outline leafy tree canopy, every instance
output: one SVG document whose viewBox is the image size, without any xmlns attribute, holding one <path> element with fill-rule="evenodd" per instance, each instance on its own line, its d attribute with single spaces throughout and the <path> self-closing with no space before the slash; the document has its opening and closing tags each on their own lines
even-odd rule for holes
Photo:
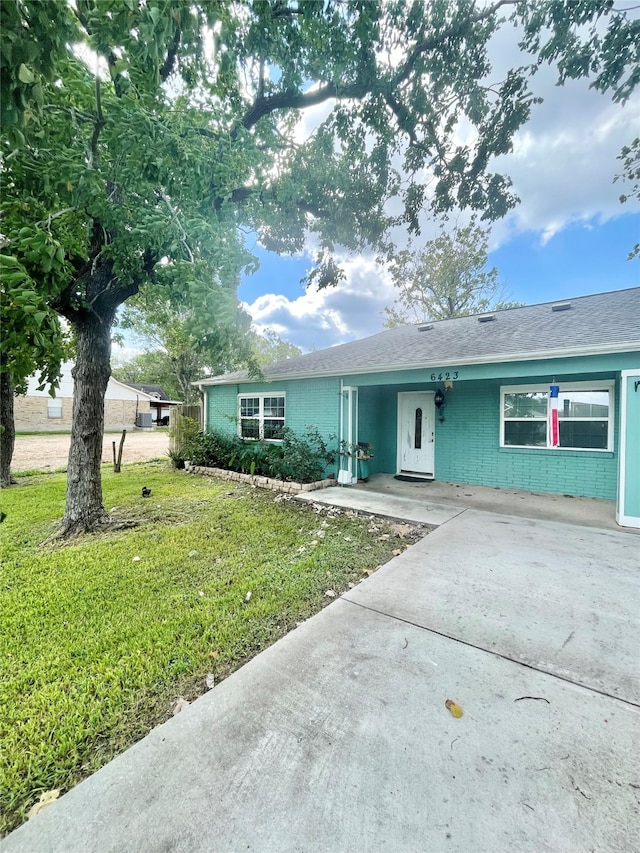
<svg viewBox="0 0 640 853">
<path fill-rule="evenodd" d="M 503 302 L 503 290 L 496 268 L 487 269 L 488 233 L 472 221 L 467 227 L 456 227 L 450 232 L 443 228 L 437 238 L 426 243 L 422 249 L 415 249 L 410 242 L 407 249 L 396 254 L 389 266 L 392 279 L 398 294 L 394 307 L 385 309 L 385 326 L 392 327 L 430 320 L 437 320 L 483 312 L 490 309 L 513 307 L 518 303 Z"/>
<path fill-rule="evenodd" d="M 273 363 L 289 359 L 302 354 L 301 348 L 284 340 L 272 329 L 267 329 L 262 333 L 258 333 L 254 331 L 250 331 L 252 352 L 257 365 L 261 368 Z"/>
<path fill-rule="evenodd" d="M 155 364 L 160 367 L 173 390 L 174 397 L 190 405 L 198 394 L 192 384 L 205 376 L 217 375 L 250 363 L 255 370 L 252 354 L 252 343 L 249 337 L 250 317 L 237 305 L 236 315 L 222 323 L 211 323 L 203 329 L 197 311 L 188 305 L 179 305 L 165 298 L 163 292 L 150 288 L 145 288 L 125 306 L 121 321 L 121 328 L 132 330 L 149 352 L 156 352 Z M 142 381 L 166 383 L 149 377 Z M 148 360 L 144 363 L 149 367 L 153 362 Z"/>
<path fill-rule="evenodd" d="M 389 224 L 400 224 L 417 233 L 419 213 L 470 207 L 491 221 L 516 204 L 508 177 L 492 172 L 492 158 L 510 151 L 514 134 L 528 119 L 535 99 L 528 84 L 539 63 L 555 63 L 560 79 L 590 76 L 595 87 L 625 101 L 638 81 L 639 24 L 606 0 L 497 1 L 491 5 L 470 0 L 389 0 L 383 4 L 358 0 L 214 0 L 3 0 L 0 45 L 2 132 L 0 139 L 3 251 L 12 270 L 26 270 L 46 305 L 69 321 L 76 337 L 76 405 L 68 472 L 66 530 L 86 529 L 103 520 L 99 471 L 103 397 L 109 373 L 110 329 L 119 306 L 148 284 L 194 309 L 201 333 L 234 320 L 238 277 L 256 264 L 243 245 L 245 232 L 257 233 L 266 248 L 280 252 L 298 251 L 312 232 L 319 246 L 318 284 L 330 284 L 340 275 L 330 256 L 336 244 L 357 251 L 368 245 L 383 246 Z M 498 81 L 492 80 L 487 44 L 509 17 L 525 62 Z M 297 125 L 301 110 L 325 103 L 327 116 L 306 138 Z"/>
<path fill-rule="evenodd" d="M 640 137 L 636 137 L 630 145 L 623 147 L 618 159 L 622 161 L 623 169 L 622 174 L 615 177 L 614 182 L 621 179 L 626 184 L 630 184 L 620 196 L 620 202 L 625 203 L 631 199 L 640 200 Z M 628 257 L 629 260 L 640 257 L 640 241 L 634 245 Z"/>
</svg>

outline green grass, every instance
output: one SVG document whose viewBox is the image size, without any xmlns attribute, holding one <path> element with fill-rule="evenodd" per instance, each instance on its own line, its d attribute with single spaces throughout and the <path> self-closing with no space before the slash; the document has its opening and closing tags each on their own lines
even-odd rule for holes
<svg viewBox="0 0 640 853">
<path fill-rule="evenodd" d="M 170 716 L 178 696 L 192 699 L 204 691 L 206 673 L 213 672 L 217 681 L 328 603 L 327 589 L 339 592 L 385 561 L 403 544 L 384 522 L 323 511 L 243 485 L 186 475 L 161 462 L 126 466 L 119 476 L 103 466 L 104 504 L 114 516 L 140 518 L 138 528 L 43 547 L 39 544 L 52 532 L 64 509 L 65 475 L 58 474 L 22 478 L 19 485 L 1 493 L 0 504 L 7 516 L 0 529 L 1 692 L 0 697 L 0 827 L 3 833 L 19 824 L 42 792 L 55 788 L 67 790 Z M 153 489 L 149 500 L 139 496 L 143 484 Z"/>
</svg>

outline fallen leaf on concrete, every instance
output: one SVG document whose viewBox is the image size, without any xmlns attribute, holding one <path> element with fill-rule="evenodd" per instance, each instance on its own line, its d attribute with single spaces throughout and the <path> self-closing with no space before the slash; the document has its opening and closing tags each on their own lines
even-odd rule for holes
<svg viewBox="0 0 640 853">
<path fill-rule="evenodd" d="M 205 680 L 206 686 L 208 690 L 212 689 L 215 685 L 215 678 L 213 673 L 208 673 Z"/>
<path fill-rule="evenodd" d="M 461 718 L 463 715 L 463 708 L 454 701 L 448 698 L 445 702 L 446 707 L 455 718 Z"/>
<path fill-rule="evenodd" d="M 173 710 L 173 716 L 175 716 L 190 705 L 189 701 L 188 701 L 182 697 L 179 697 L 178 701 L 175 706 Z"/>
<path fill-rule="evenodd" d="M 60 789 L 53 789 L 42 794 L 41 795 L 38 801 L 29 811 L 27 817 L 29 820 L 41 812 L 56 801 L 60 794 Z"/>
</svg>

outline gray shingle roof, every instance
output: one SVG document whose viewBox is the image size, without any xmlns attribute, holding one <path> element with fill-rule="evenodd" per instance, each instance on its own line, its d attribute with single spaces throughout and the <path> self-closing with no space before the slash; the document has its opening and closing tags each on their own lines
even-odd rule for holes
<svg viewBox="0 0 640 853">
<path fill-rule="evenodd" d="M 361 340 L 306 354 L 270 365 L 262 370 L 267 379 L 337 375 L 434 366 L 550 357 L 556 355 L 640 349 L 640 287 L 493 312 L 494 319 L 485 323 L 478 320 L 488 315 L 475 315 L 387 330 Z M 247 371 L 241 371 L 206 380 L 203 384 L 231 383 L 247 379 Z M 563 304 L 571 305 L 565 310 L 552 310 Z M 428 324 L 429 330 L 419 330 Z"/>
<path fill-rule="evenodd" d="M 162 386 L 158 384 L 150 384 L 146 383 L 142 384 L 136 383 L 125 383 L 130 387 L 163 401 L 168 401 L 169 399 L 168 395 Z"/>
</svg>

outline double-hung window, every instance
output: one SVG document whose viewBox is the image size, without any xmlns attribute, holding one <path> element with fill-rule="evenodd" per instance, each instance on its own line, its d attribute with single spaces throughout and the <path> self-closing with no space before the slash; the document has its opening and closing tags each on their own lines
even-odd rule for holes
<svg viewBox="0 0 640 853">
<path fill-rule="evenodd" d="M 553 383 L 559 385 L 558 407 L 559 448 L 579 450 L 613 451 L 613 381 L 600 382 Z M 503 386 L 501 390 L 501 429 L 500 446 L 507 447 L 547 448 L 552 446 L 550 431 L 551 406 L 549 385 Z"/>
<path fill-rule="evenodd" d="M 239 395 L 238 399 L 239 413 L 239 435 L 244 438 L 273 440 L 280 439 L 285 425 L 285 395 L 280 393 L 266 395 L 262 394 Z"/>
</svg>

